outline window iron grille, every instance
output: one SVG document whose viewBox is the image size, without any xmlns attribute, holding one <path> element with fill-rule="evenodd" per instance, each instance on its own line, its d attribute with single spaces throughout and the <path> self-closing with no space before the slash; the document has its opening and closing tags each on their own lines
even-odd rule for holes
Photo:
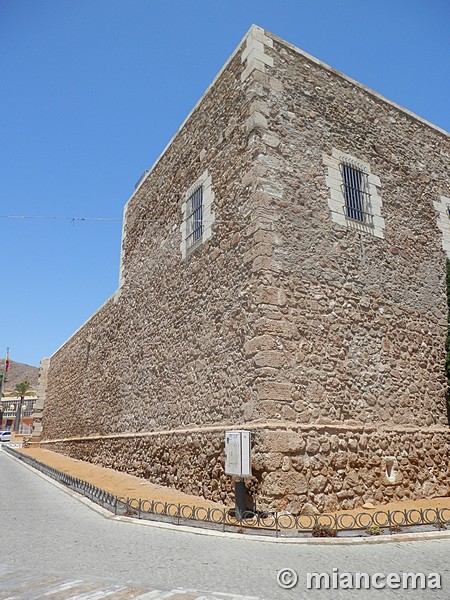
<svg viewBox="0 0 450 600">
<path fill-rule="evenodd" d="M 187 249 L 191 248 L 202 241 L 203 233 L 203 187 L 201 186 L 192 193 L 187 202 L 186 217 L 187 232 L 186 245 Z"/>
<path fill-rule="evenodd" d="M 344 208 L 346 217 L 354 221 L 367 224 L 371 219 L 371 214 L 369 210 L 369 203 L 370 195 L 368 189 L 368 176 L 359 166 L 346 161 L 341 163 L 342 187 L 345 203 Z"/>
</svg>

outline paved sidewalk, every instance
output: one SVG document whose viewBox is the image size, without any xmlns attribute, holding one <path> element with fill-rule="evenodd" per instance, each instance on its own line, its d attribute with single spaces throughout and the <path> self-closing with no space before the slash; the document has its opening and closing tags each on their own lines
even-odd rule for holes
<svg viewBox="0 0 450 600">
<path fill-rule="evenodd" d="M 19 451 L 63 472 L 88 482 L 119 497 L 130 498 L 178 504 L 184 504 L 189 506 L 225 509 L 224 505 L 205 500 L 201 497 L 187 494 L 174 489 L 150 483 L 149 481 L 124 473 L 82 461 L 35 446 L 24 449 L 15 448 Z M 437 508 L 450 508 L 450 497 L 419 500 L 409 500 L 380 505 L 366 511 L 371 513 L 380 510 L 386 511 Z M 365 510 L 360 507 L 352 510 L 339 511 L 350 515 L 354 515 Z"/>
</svg>

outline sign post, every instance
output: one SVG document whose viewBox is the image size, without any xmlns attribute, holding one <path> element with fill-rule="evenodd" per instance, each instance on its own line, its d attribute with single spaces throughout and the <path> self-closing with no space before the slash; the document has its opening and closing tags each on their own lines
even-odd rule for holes
<svg viewBox="0 0 450 600">
<path fill-rule="evenodd" d="M 225 474 L 240 478 L 235 483 L 235 514 L 236 518 L 241 519 L 246 511 L 246 491 L 244 478 L 252 476 L 251 463 L 251 435 L 249 431 L 239 430 L 234 431 L 229 431 L 225 433 Z"/>
</svg>

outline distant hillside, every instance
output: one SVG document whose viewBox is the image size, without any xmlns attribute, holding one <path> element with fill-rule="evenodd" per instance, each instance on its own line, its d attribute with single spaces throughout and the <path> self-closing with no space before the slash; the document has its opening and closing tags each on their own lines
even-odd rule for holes
<svg viewBox="0 0 450 600">
<path fill-rule="evenodd" d="M 38 383 L 39 369 L 33 366 L 13 361 L 10 361 L 9 369 L 8 371 L 4 389 L 6 393 L 11 390 L 19 383 L 27 379 L 30 382 L 32 389 L 36 389 Z M 5 360 L 1 358 L 0 363 L 0 376 L 3 370 Z"/>
</svg>

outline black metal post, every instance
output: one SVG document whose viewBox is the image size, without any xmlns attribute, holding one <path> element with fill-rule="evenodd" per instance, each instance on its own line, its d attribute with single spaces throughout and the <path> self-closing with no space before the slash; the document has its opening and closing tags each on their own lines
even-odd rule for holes
<svg viewBox="0 0 450 600">
<path fill-rule="evenodd" d="M 243 518 L 246 511 L 246 493 L 245 480 L 241 479 L 235 482 L 235 517 L 239 520 Z"/>
</svg>

